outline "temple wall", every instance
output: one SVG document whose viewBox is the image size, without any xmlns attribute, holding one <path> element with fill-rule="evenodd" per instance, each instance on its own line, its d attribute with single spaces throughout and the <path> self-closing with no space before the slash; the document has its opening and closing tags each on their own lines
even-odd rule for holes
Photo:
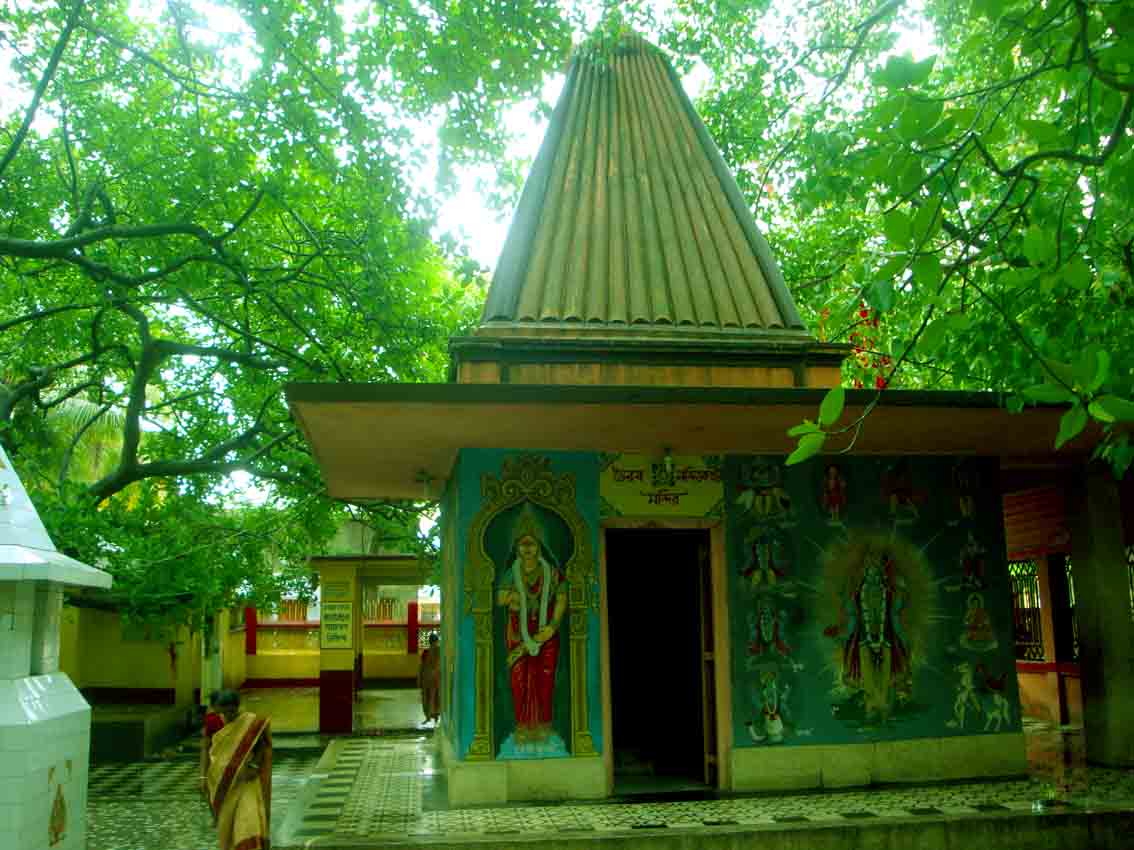
<svg viewBox="0 0 1134 850">
<path fill-rule="evenodd" d="M 729 457 L 725 464 L 732 655 L 734 745 L 736 749 L 870 744 L 874 748 L 856 762 L 859 778 L 885 775 L 879 762 L 894 756 L 883 743 L 917 739 L 929 742 L 964 736 L 1020 733 L 1021 722 L 1015 670 L 1012 606 L 995 461 L 976 459 L 851 457 L 784 467 L 780 458 Z M 945 743 L 940 750 L 941 779 L 956 774 L 948 756 L 957 748 Z M 737 787 L 760 787 L 765 781 L 737 776 Z M 1022 767 L 1022 745 L 1014 766 Z"/>
<path fill-rule="evenodd" d="M 536 758 L 514 734 L 516 717 L 505 636 L 507 614 L 496 598 L 516 558 L 513 536 L 529 498 L 520 498 L 493 506 L 484 495 L 489 478 L 500 484 L 509 476 L 505 464 L 522 456 L 505 450 L 463 450 L 455 477 L 460 495 L 452 534 L 455 542 L 455 568 L 446 575 L 456 586 L 442 597 L 454 601 L 457 625 L 456 645 L 454 753 L 467 759 L 479 734 L 491 749 L 490 758 L 502 760 Z M 571 503 L 554 501 L 563 493 L 550 489 L 547 503 L 532 502 L 535 519 L 543 536 L 542 556 L 562 581 L 574 564 L 590 573 L 589 588 L 572 582 L 573 591 L 587 595 L 582 606 L 571 603 L 560 626 L 553 692 L 553 735 L 539 759 L 601 754 L 601 714 L 597 577 L 598 515 L 598 455 L 586 453 L 551 452 L 538 455 L 547 474 L 560 481 L 567 476 L 575 483 Z M 480 730 L 476 728 L 475 691 L 477 639 L 476 619 L 467 606 L 470 548 L 479 543 L 485 560 L 481 566 L 491 572 L 484 589 L 484 626 L 491 631 L 491 726 Z M 574 752 L 580 720 L 585 715 L 591 753 Z"/>
<path fill-rule="evenodd" d="M 782 458 L 684 456 L 664 459 L 616 454 L 463 450 L 445 498 L 443 528 L 445 646 L 452 652 L 453 669 L 446 668 L 442 736 L 454 805 L 525 799 L 600 796 L 609 792 L 609 757 L 603 759 L 603 701 L 597 565 L 604 527 L 644 527 L 668 519 L 724 528 L 724 585 L 716 613 L 725 620 L 728 645 L 717 652 L 728 672 L 717 684 L 722 787 L 740 790 L 1013 774 L 1025 766 L 1014 658 L 1013 620 L 996 462 L 981 459 L 844 457 L 785 467 Z M 516 556 L 515 539 L 534 520 L 550 567 L 565 574 L 573 562 L 572 603 L 563 622 L 553 690 L 553 743 L 543 752 L 526 752 L 515 736 L 519 717 L 506 633 L 508 610 L 498 600 Z M 585 650 L 570 651 L 570 634 L 585 638 Z M 575 558 L 582 553 L 597 563 L 584 570 Z M 574 715 L 586 711 L 585 737 Z"/>
</svg>

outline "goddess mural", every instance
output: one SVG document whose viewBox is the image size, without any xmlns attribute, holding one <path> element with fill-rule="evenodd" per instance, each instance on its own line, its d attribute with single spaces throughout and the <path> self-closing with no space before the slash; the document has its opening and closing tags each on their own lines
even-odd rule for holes
<svg viewBox="0 0 1134 850">
<path fill-rule="evenodd" d="M 842 685 L 862 696 L 864 713 L 868 721 L 881 720 L 888 717 L 895 701 L 909 699 L 912 683 L 908 643 L 903 627 L 902 614 L 905 605 L 904 578 L 895 574 L 890 559 L 883 552 L 867 551 L 861 580 L 845 603 L 845 631 L 839 626 L 829 627 L 825 633 L 842 641 Z"/>
<path fill-rule="evenodd" d="M 530 757 L 565 754 L 565 743 L 553 730 L 553 701 L 560 642 L 559 630 L 567 607 L 567 584 L 547 543 L 546 532 L 529 501 L 520 511 L 513 530 L 510 556 L 497 589 L 497 604 L 507 609 L 505 643 L 516 729 L 502 744 L 501 755 L 515 757 Z"/>
</svg>

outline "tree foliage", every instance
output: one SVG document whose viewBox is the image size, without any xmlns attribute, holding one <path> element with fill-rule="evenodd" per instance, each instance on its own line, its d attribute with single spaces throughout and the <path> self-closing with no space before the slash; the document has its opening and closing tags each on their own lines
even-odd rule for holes
<svg viewBox="0 0 1134 850">
<path fill-rule="evenodd" d="M 339 5 L 327 2 L 17 2 L 0 11 L 0 47 L 28 96 L 0 113 L 0 435 L 31 482 L 57 544 L 117 573 L 119 596 L 139 612 L 189 594 L 206 607 L 265 583 L 281 562 L 298 565 L 330 535 L 343 511 L 309 494 L 323 490 L 313 460 L 284 403 L 282 388 L 287 381 L 414 381 L 443 379 L 447 337 L 470 323 L 482 295 L 480 269 L 458 249 L 441 250 L 430 240 L 432 194 L 409 181 L 422 162 L 414 121 L 441 119 L 446 156 L 456 161 L 499 156 L 502 106 L 529 94 L 564 52 L 567 34 L 552 3 L 530 2 L 515 10 L 493 2 L 365 5 L 356 20 L 341 18 Z M 367 511 L 386 534 L 413 542 L 420 506 L 387 506 Z M 263 508 L 235 507 L 229 474 L 249 475 L 267 501 Z M 492 52 L 470 49 L 488 35 Z"/>
<path fill-rule="evenodd" d="M 802 311 L 822 338 L 854 345 L 845 376 L 849 385 L 982 389 L 1000 392 L 1010 407 L 1047 403 L 1065 407 L 1060 446 L 1090 427 L 1102 432 L 1099 453 L 1123 473 L 1134 459 L 1134 355 L 1125 343 L 1134 330 L 1134 152 L 1134 4 L 1129 0 L 832 0 L 810 4 L 684 0 L 660 9 L 643 0 L 618 5 L 585 40 L 578 13 L 550 0 L 403 0 L 354 6 L 322 2 L 16 0 L 0 10 L 0 49 L 24 95 L 0 107 L 0 436 L 30 482 L 58 541 L 86 559 L 111 564 L 135 609 L 221 605 L 240 588 L 282 589 L 276 563 L 297 563 L 326 539 L 343 516 L 321 497 L 316 468 L 282 401 L 282 384 L 294 380 L 416 381 L 442 378 L 446 337 L 471 323 L 483 293 L 481 271 L 452 238 L 431 239 L 434 213 L 456 165 L 490 164 L 507 184 L 517 167 L 506 159 L 505 107 L 536 98 L 547 77 L 562 70 L 572 39 L 600 53 L 632 25 L 667 48 L 681 70 L 707 72 L 710 83 L 697 104 L 770 238 Z M 864 424 L 840 425 L 842 393 L 796 430 L 798 460 Z M 385 535 L 403 542 L 416 538 L 416 506 L 368 509 Z M 265 502 L 258 507 L 231 500 L 233 473 L 255 480 Z M 422 182 L 432 142 L 440 149 L 436 185 Z"/>
<path fill-rule="evenodd" d="M 804 5 L 681 0 L 664 38 L 676 56 L 705 63 L 714 81 L 698 105 L 768 232 L 798 302 L 830 339 L 855 344 L 847 375 L 854 383 L 991 390 L 1005 393 L 1010 408 L 1036 403 L 1066 405 L 1060 446 L 1092 422 L 1105 433 L 1099 451 L 1122 475 L 1134 456 L 1127 429 L 1134 418 L 1134 356 L 1126 342 L 1134 333 L 1134 157 L 1130 116 L 1134 107 L 1134 5 L 1128 0 L 1037 2 L 1030 0 L 928 0 L 924 4 L 847 0 Z M 918 60 L 898 49 L 901 38 L 924 48 Z"/>
</svg>

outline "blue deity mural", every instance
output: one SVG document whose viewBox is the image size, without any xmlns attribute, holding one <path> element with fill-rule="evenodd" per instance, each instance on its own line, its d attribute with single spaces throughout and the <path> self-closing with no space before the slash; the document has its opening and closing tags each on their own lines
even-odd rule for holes
<svg viewBox="0 0 1134 850">
<path fill-rule="evenodd" d="M 725 469 L 730 600 L 732 619 L 735 736 L 738 746 L 827 744 L 1019 730 L 1020 716 L 1015 688 L 1009 576 L 1003 554 L 1003 534 L 995 462 L 933 458 L 847 458 L 786 468 L 778 457 L 729 457 Z"/>
</svg>

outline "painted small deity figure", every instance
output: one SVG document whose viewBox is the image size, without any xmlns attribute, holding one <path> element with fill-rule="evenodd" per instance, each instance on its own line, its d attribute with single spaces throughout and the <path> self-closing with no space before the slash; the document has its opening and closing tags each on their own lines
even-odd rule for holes
<svg viewBox="0 0 1134 850">
<path fill-rule="evenodd" d="M 743 505 L 755 515 L 762 518 L 781 518 L 789 514 L 791 509 L 791 499 L 782 487 L 780 467 L 769 463 L 760 463 L 753 468 L 748 476 L 748 483 L 740 485 L 736 503 Z"/>
<path fill-rule="evenodd" d="M 755 529 L 745 538 L 751 548 L 748 561 L 741 574 L 750 582 L 753 588 L 773 586 L 785 579 L 788 558 L 784 550 L 783 541 L 772 532 L 762 529 Z"/>
<path fill-rule="evenodd" d="M 749 655 L 756 659 L 773 654 L 786 658 L 791 655 L 792 649 L 784 640 L 781 629 L 781 616 L 777 613 L 769 599 L 760 598 L 755 615 L 749 617 L 750 634 Z"/>
<path fill-rule="evenodd" d="M 504 572 L 497 595 L 497 603 L 507 609 L 505 641 L 515 720 L 515 729 L 501 750 L 514 757 L 563 754 L 566 746 L 552 728 L 553 699 L 560 644 L 559 630 L 567 607 L 567 584 L 546 544 L 545 532 L 530 503 L 526 503 L 520 513 L 512 534 L 513 545 L 509 568 Z"/>
<path fill-rule="evenodd" d="M 846 482 L 837 465 L 830 464 L 825 468 L 821 494 L 821 502 L 824 509 L 828 514 L 832 525 L 842 525 L 842 516 L 847 504 L 847 487 Z"/>
<path fill-rule="evenodd" d="M 757 743 L 781 743 L 784 738 L 785 728 L 784 721 L 787 714 L 787 702 L 790 691 L 790 685 L 779 683 L 777 673 L 773 671 L 764 671 L 760 677 L 759 697 L 761 704 L 761 712 L 755 723 L 749 721 L 746 725 L 753 741 Z"/>
<path fill-rule="evenodd" d="M 977 488 L 977 476 L 975 471 L 967 461 L 960 461 L 953 469 L 953 479 L 956 490 L 960 517 L 967 520 L 973 518 L 975 506 L 975 498 L 974 494 Z"/>
<path fill-rule="evenodd" d="M 951 728 L 964 728 L 967 714 L 970 708 L 976 713 L 985 715 L 984 731 L 1000 731 L 1004 723 L 1011 723 L 1011 706 L 1004 694 L 1006 674 L 994 678 L 989 676 L 983 665 L 977 665 L 975 670 L 982 680 L 982 687 L 977 688 L 974 678 L 974 669 L 968 661 L 956 665 L 955 670 L 959 675 L 958 687 L 954 704 L 954 717 L 945 724 Z"/>
<path fill-rule="evenodd" d="M 983 652 L 995 649 L 998 645 L 990 617 L 985 607 L 983 595 L 978 592 L 974 592 L 969 595 L 967 602 L 967 608 L 963 618 L 964 632 L 960 640 L 960 644 L 964 649 Z"/>
<path fill-rule="evenodd" d="M 843 643 L 842 686 L 862 695 L 864 712 L 868 722 L 884 720 L 889 716 L 896 701 L 905 702 L 911 697 L 912 679 L 907 642 L 902 623 L 902 613 L 906 603 L 905 582 L 893 574 L 893 563 L 884 552 L 873 551 L 867 553 L 861 582 L 844 604 L 847 621 L 845 636 L 838 625 L 824 630 L 830 636 L 839 636 Z"/>
<path fill-rule="evenodd" d="M 985 585 L 984 574 L 985 566 L 983 556 L 986 550 L 975 538 L 973 534 L 969 532 L 967 541 L 960 551 L 960 558 L 962 574 L 962 587 L 976 589 L 983 589 Z"/>
<path fill-rule="evenodd" d="M 918 504 L 925 496 L 915 489 L 911 470 L 907 460 L 899 459 L 882 474 L 882 494 L 884 502 L 888 505 L 891 516 L 899 523 L 910 523 L 919 516 Z"/>
</svg>

